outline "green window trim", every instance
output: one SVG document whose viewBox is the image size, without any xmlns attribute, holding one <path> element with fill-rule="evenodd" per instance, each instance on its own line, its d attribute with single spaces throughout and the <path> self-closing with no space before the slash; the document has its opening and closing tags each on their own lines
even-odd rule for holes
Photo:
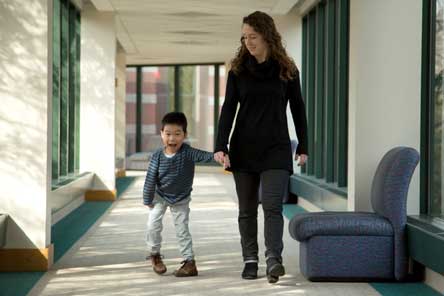
<svg viewBox="0 0 444 296">
<path fill-rule="evenodd" d="M 308 155 L 310 156 L 307 163 L 307 175 L 314 175 L 314 152 L 315 124 L 315 110 L 314 106 L 315 98 L 315 51 L 313 50 L 315 47 L 315 36 L 316 24 L 315 19 L 316 15 L 314 10 L 308 14 L 308 28 L 306 44 L 308 53 L 307 58 L 307 81 L 306 94 L 303 95 L 306 99 L 307 118 L 308 136 Z"/>
<path fill-rule="evenodd" d="M 58 164 L 59 162 L 59 132 L 60 96 L 60 34 L 60 2 L 57 0 L 53 0 L 53 18 L 52 29 L 53 33 L 52 40 L 52 67 L 53 71 L 52 84 L 52 180 L 56 180 L 59 175 L 59 168 Z"/>
<path fill-rule="evenodd" d="M 431 184 L 433 160 L 432 159 L 432 151 L 434 143 L 432 134 L 434 129 L 433 125 L 435 112 L 434 107 L 434 99 L 435 49 L 436 0 L 423 0 L 422 42 L 421 67 L 421 109 L 420 170 L 420 215 L 408 216 L 406 229 L 409 249 L 409 255 L 417 262 L 439 273 L 444 273 L 444 258 L 441 253 L 444 248 L 444 221 L 440 218 L 430 216 L 430 200 L 433 190 Z"/>
<path fill-rule="evenodd" d="M 325 169 L 325 178 L 326 182 L 334 182 L 335 178 L 335 171 L 334 167 L 335 155 L 335 135 L 336 129 L 334 128 L 335 120 L 335 68 L 336 64 L 335 61 L 336 45 L 335 47 L 336 33 L 335 26 L 336 20 L 335 5 L 334 1 L 329 1 L 327 3 L 326 42 L 326 80 L 325 85 L 326 107 L 325 113 L 326 135 L 324 148 L 326 152 Z"/>
<path fill-rule="evenodd" d="M 409 249 L 409 255 L 416 261 L 440 274 L 444 273 L 444 256 L 442 256 L 442 250 L 444 250 L 444 226 L 442 220 L 436 221 L 431 217 L 427 215 L 417 215 L 407 217 L 407 225 L 406 229 Z"/>
<path fill-rule="evenodd" d="M 325 50 L 324 46 L 325 34 L 325 2 L 320 2 L 316 10 L 316 48 L 316 68 L 315 72 L 316 78 L 315 101 L 315 123 L 314 130 L 315 134 L 314 143 L 314 154 L 315 176 L 320 179 L 324 177 L 324 129 L 324 102 L 325 94 L 324 90 L 325 66 Z"/>
<path fill-rule="evenodd" d="M 68 175 L 68 121 L 69 111 L 68 107 L 69 93 L 69 57 L 68 53 L 69 47 L 69 2 L 61 0 L 61 70 L 60 79 L 61 83 L 60 94 L 60 112 L 59 116 L 60 122 L 60 137 L 59 172 L 59 176 L 64 176 Z"/>
<path fill-rule="evenodd" d="M 80 12 L 76 11 L 75 25 L 76 47 L 76 61 L 75 68 L 76 66 L 75 77 L 75 136 L 75 148 L 74 155 L 75 159 L 74 166 L 74 171 L 79 172 L 80 162 L 80 102 L 80 89 L 81 85 L 80 74 L 80 69 L 81 35 L 80 36 L 81 30 L 81 21 Z"/>
<path fill-rule="evenodd" d="M 337 39 L 339 43 L 338 45 L 337 58 L 338 56 L 337 68 L 338 72 L 336 77 L 338 78 L 337 89 L 338 98 L 337 99 L 338 104 L 337 108 L 338 112 L 337 121 L 338 125 L 337 130 L 338 132 L 337 145 L 337 169 L 338 175 L 337 179 L 338 187 L 347 187 L 347 159 L 348 149 L 347 145 L 348 135 L 348 55 L 348 46 L 349 42 L 348 38 L 349 34 L 349 0 L 337 0 L 337 11 L 339 11 L 337 25 L 338 23 Z"/>
<path fill-rule="evenodd" d="M 79 152 L 80 146 L 79 142 L 80 134 L 80 56 L 80 13 L 76 7 L 67 0 L 54 0 L 52 9 L 53 13 L 52 32 L 52 138 L 52 185 L 57 184 L 71 178 L 77 174 L 79 169 Z"/>
<path fill-rule="evenodd" d="M 294 194 L 298 195 L 321 209 L 327 211 L 347 211 L 347 190 L 343 188 L 338 188 L 334 183 L 327 183 L 313 176 L 309 176 L 300 174 L 302 175 L 291 175 L 289 183 L 289 191 Z"/>
<path fill-rule="evenodd" d="M 347 188 L 347 181 L 348 149 L 347 145 L 348 135 L 348 82 L 349 0 L 326 0 L 319 3 L 302 18 L 302 79 L 301 86 L 307 112 L 308 134 L 308 151 L 309 157 L 306 167 L 301 170 L 303 176 L 315 177 L 329 186 L 334 183 L 337 188 Z"/>
<path fill-rule="evenodd" d="M 305 97 L 306 92 L 307 74 L 307 61 L 306 63 L 307 55 L 307 41 L 306 43 L 307 38 L 308 22 L 307 17 L 303 17 L 302 22 L 302 41 L 303 39 L 302 46 L 302 63 L 301 84 L 301 90 L 302 94 L 304 94 L 303 98 L 305 103 L 305 105 L 307 105 L 307 101 Z M 301 167 L 301 173 L 306 174 L 307 172 L 307 167 L 306 165 Z"/>
</svg>

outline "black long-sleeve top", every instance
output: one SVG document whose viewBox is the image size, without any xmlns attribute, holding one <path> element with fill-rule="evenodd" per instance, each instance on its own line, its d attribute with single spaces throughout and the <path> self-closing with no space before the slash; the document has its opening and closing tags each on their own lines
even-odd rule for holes
<svg viewBox="0 0 444 296">
<path fill-rule="evenodd" d="M 280 70 L 278 62 L 271 59 L 259 64 L 254 57 L 250 56 L 244 66 L 242 71 L 237 75 L 231 70 L 228 74 L 225 99 L 221 112 L 216 143 L 215 152 L 222 151 L 229 154 L 232 171 L 259 172 L 270 169 L 286 169 L 293 173 L 293 165 L 290 140 L 288 130 L 286 111 L 287 103 L 290 102 L 290 108 L 294 122 L 298 139 L 297 154 L 307 154 L 307 128 L 305 108 L 301 93 L 299 73 L 295 73 L 294 79 L 287 81 L 280 79 L 279 74 Z M 240 104 L 235 126 L 228 148 L 229 137 L 238 104 Z"/>
</svg>

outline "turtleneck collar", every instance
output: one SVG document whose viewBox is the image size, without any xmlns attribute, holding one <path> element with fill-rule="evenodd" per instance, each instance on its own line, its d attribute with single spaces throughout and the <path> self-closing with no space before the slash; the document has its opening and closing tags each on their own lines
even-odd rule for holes
<svg viewBox="0 0 444 296">
<path fill-rule="evenodd" d="M 278 75 L 279 70 L 279 66 L 277 62 L 271 58 L 266 59 L 264 62 L 260 63 L 259 64 L 255 57 L 249 54 L 247 58 L 245 63 L 247 71 L 248 71 L 255 77 L 262 80 L 271 78 L 276 75 Z"/>
</svg>

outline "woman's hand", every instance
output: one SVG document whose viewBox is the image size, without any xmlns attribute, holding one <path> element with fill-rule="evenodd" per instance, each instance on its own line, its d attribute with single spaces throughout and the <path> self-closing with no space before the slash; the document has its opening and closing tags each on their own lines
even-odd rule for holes
<svg viewBox="0 0 444 296">
<path fill-rule="evenodd" d="M 219 152 L 214 153 L 214 160 L 220 164 L 223 165 L 224 169 L 225 169 L 231 166 L 228 154 L 226 154 L 222 151 L 217 151 Z"/>
<path fill-rule="evenodd" d="M 302 166 L 306 163 L 308 156 L 305 154 L 295 154 L 295 161 L 298 161 L 299 158 L 298 166 Z"/>
<path fill-rule="evenodd" d="M 224 164 L 224 169 L 226 169 L 230 167 L 231 166 L 230 161 L 228 154 L 227 153 L 224 157 L 224 162 L 223 166 Z"/>
</svg>

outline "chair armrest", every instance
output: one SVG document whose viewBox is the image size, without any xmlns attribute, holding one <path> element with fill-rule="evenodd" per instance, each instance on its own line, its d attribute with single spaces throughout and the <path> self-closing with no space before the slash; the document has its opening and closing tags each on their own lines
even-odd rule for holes
<svg viewBox="0 0 444 296">
<path fill-rule="evenodd" d="M 304 241 L 313 236 L 321 235 L 350 236 L 393 236 L 393 229 L 391 223 L 385 218 L 374 213 L 356 212 L 316 212 L 312 213 L 304 213 L 295 215 L 291 220 L 289 226 L 289 231 L 292 238 L 298 241 Z"/>
</svg>

